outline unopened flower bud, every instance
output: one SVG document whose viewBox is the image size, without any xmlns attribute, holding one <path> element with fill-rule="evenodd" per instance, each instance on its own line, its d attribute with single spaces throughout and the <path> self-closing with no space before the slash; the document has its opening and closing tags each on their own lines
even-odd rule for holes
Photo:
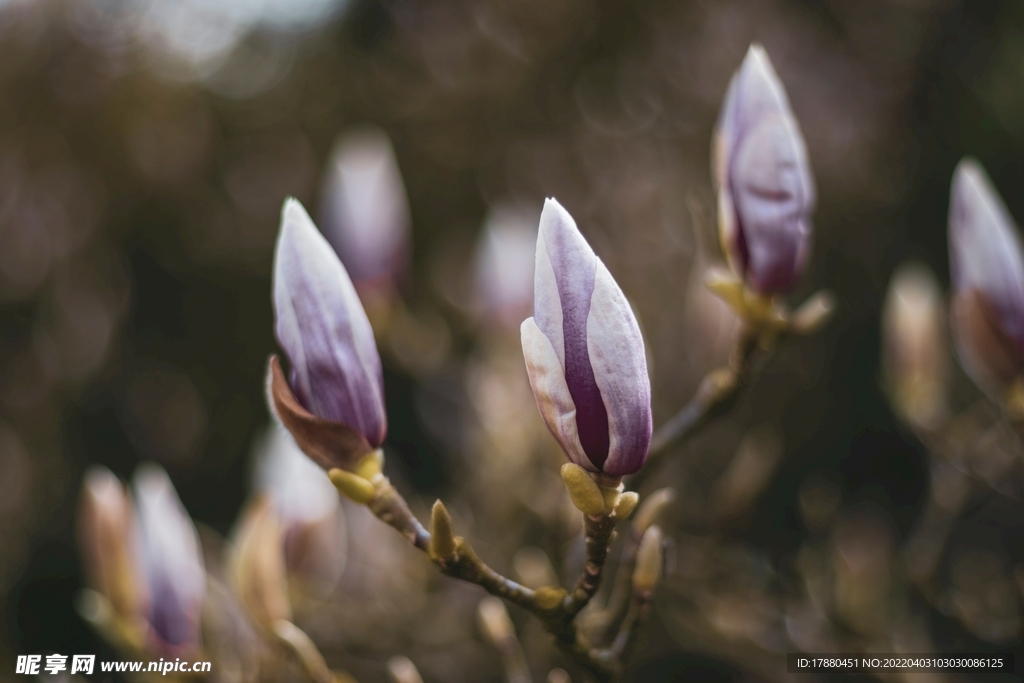
<svg viewBox="0 0 1024 683">
<path fill-rule="evenodd" d="M 372 329 L 345 268 L 297 200 L 286 200 L 275 253 L 273 290 L 277 338 L 292 366 L 287 381 L 276 357 L 271 358 L 268 387 L 274 412 L 295 438 L 302 450 L 323 468 L 352 469 L 360 459 L 383 444 L 387 425 L 383 396 L 382 368 Z"/>
<path fill-rule="evenodd" d="M 432 507 L 430 527 L 431 535 L 429 549 L 430 556 L 437 560 L 445 561 L 455 557 L 457 546 L 452 519 L 443 503 L 438 499 Z"/>
<path fill-rule="evenodd" d="M 945 410 L 945 386 L 948 373 L 948 363 L 945 339 L 943 295 L 933 274 L 922 265 L 912 264 L 901 266 L 891 280 L 883 312 L 883 360 L 886 383 L 897 410 L 914 425 L 925 428 L 934 427 Z"/>
<path fill-rule="evenodd" d="M 953 296 L 951 322 L 957 349 L 964 368 L 977 384 L 999 402 L 1005 401 L 1007 393 L 1024 372 L 1024 258 L 1017 229 L 1008 211 L 979 163 L 968 158 L 960 162 L 953 176 L 949 218 L 949 243 Z"/>
<path fill-rule="evenodd" d="M 356 474 L 339 468 L 335 468 L 328 471 L 330 480 L 337 490 L 355 503 L 363 505 L 370 503 L 376 497 L 376 490 L 371 482 Z"/>
<path fill-rule="evenodd" d="M 392 286 L 406 267 L 410 252 L 410 215 L 405 189 L 390 140 L 384 131 L 368 127 L 352 131 L 339 138 L 332 152 L 322 191 L 323 196 L 320 220 L 326 236 L 360 290 Z"/>
<path fill-rule="evenodd" d="M 675 499 L 675 492 L 670 488 L 661 488 L 646 496 L 640 505 L 632 523 L 633 531 L 638 535 L 642 536 L 651 525 L 657 522 L 663 512 Z"/>
<path fill-rule="evenodd" d="M 244 511 L 236 534 L 229 564 L 231 580 L 244 609 L 256 625 L 268 632 L 272 632 L 276 620 L 291 620 L 291 607 L 289 599 L 284 554 L 283 534 L 270 499 L 266 497 L 258 497 Z"/>
<path fill-rule="evenodd" d="M 638 471 L 646 459 L 652 430 L 649 380 L 643 342 L 636 320 L 621 290 L 580 233 L 570 215 L 554 199 L 548 199 L 541 216 L 536 255 L 534 302 L 534 316 L 523 322 L 521 329 L 523 349 L 531 384 L 542 417 L 570 460 L 587 470 L 619 477 Z"/>
<path fill-rule="evenodd" d="M 795 286 L 805 269 L 811 233 L 811 216 L 815 202 L 815 189 L 804 141 L 784 89 L 763 48 L 755 43 L 749 49 L 742 65 L 731 81 L 716 128 L 712 155 L 713 177 L 718 195 L 720 234 L 724 251 L 732 268 L 754 291 L 768 295 L 789 291 Z"/>
<path fill-rule="evenodd" d="M 136 502 L 142 551 L 142 565 L 149 596 L 147 619 L 150 626 L 151 642 L 155 650 L 166 653 L 193 652 L 200 646 L 199 619 L 205 596 L 206 578 L 197 530 L 181 503 L 167 474 L 155 464 L 141 465 L 133 479 L 134 498 Z"/>
<path fill-rule="evenodd" d="M 603 515 L 606 511 L 604 498 L 601 489 L 588 472 L 574 463 L 564 463 L 561 469 L 561 475 L 574 506 L 585 514 L 591 516 Z"/>
<path fill-rule="evenodd" d="M 639 502 L 639 494 L 632 491 L 628 491 L 620 494 L 617 500 L 613 511 L 616 519 L 622 520 L 627 519 Z"/>
<path fill-rule="evenodd" d="M 93 466 L 86 473 L 83 485 L 79 518 L 79 537 L 90 585 L 107 599 L 117 616 L 130 622 L 141 617 L 146 600 L 144 579 L 139 574 L 136 561 L 138 551 L 136 546 L 137 534 L 135 514 L 129 495 L 121 481 L 105 467 Z"/>
<path fill-rule="evenodd" d="M 659 526 L 653 524 L 645 532 L 641 540 L 637 555 L 636 563 L 632 578 L 634 591 L 639 592 L 645 592 L 652 591 L 662 579 L 664 557 L 662 545 L 663 541 L 663 535 Z"/>
</svg>

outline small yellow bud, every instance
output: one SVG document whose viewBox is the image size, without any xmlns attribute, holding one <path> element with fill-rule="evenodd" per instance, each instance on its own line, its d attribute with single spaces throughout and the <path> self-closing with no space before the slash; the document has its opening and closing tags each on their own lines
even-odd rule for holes
<svg viewBox="0 0 1024 683">
<path fill-rule="evenodd" d="M 383 470 L 384 460 L 383 449 L 377 449 L 362 458 L 356 466 L 354 472 L 368 481 L 372 481 L 375 476 L 381 474 Z"/>
<path fill-rule="evenodd" d="M 737 314 L 744 315 L 746 308 L 743 293 L 743 283 L 730 271 L 719 268 L 713 268 L 708 271 L 705 281 L 706 288 L 727 303 Z"/>
<path fill-rule="evenodd" d="M 429 554 L 433 559 L 442 560 L 448 560 L 454 557 L 456 553 L 456 541 L 451 517 L 443 503 L 438 499 L 433 506 L 430 525 L 431 536 L 429 548 Z"/>
<path fill-rule="evenodd" d="M 620 484 L 616 487 L 608 487 L 599 485 L 604 503 L 604 512 L 606 513 L 611 512 L 615 508 L 622 490 L 622 485 Z"/>
<path fill-rule="evenodd" d="M 598 516 L 605 514 L 605 501 L 601 489 L 591 476 L 581 467 L 573 463 L 565 463 L 561 469 L 561 476 L 573 503 L 580 511 L 590 516 Z"/>
<path fill-rule="evenodd" d="M 339 492 L 356 503 L 365 505 L 374 499 L 376 491 L 372 483 L 363 477 L 345 470 L 334 468 L 328 472 L 329 478 Z"/>
<path fill-rule="evenodd" d="M 637 555 L 636 565 L 633 574 L 633 586 L 635 591 L 652 591 L 661 580 L 663 569 L 663 554 L 662 545 L 663 535 L 658 525 L 652 525 L 646 531 L 641 540 Z"/>
<path fill-rule="evenodd" d="M 560 587 L 554 586 L 545 586 L 535 590 L 534 593 L 536 604 L 543 609 L 548 610 L 553 609 L 561 604 L 567 594 L 566 590 Z"/>
<path fill-rule="evenodd" d="M 794 311 L 790 319 L 790 326 L 796 333 L 805 334 L 814 332 L 827 322 L 835 308 L 835 297 L 830 291 L 821 291 L 812 296 Z"/>
<path fill-rule="evenodd" d="M 675 492 L 670 488 L 662 488 L 648 495 L 640 506 L 633 520 L 633 530 L 638 535 L 642 535 L 650 526 L 656 522 L 664 510 L 675 498 Z"/>
<path fill-rule="evenodd" d="M 637 492 L 629 491 L 620 494 L 614 508 L 613 513 L 616 519 L 623 520 L 629 517 L 640 500 Z"/>
</svg>

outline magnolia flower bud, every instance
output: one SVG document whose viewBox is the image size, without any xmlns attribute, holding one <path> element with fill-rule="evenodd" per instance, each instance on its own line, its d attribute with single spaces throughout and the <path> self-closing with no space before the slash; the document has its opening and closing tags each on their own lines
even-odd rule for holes
<svg viewBox="0 0 1024 683">
<path fill-rule="evenodd" d="M 409 257 L 410 217 L 406 194 L 391 142 L 384 131 L 369 127 L 350 132 L 339 138 L 333 149 L 323 187 L 320 220 L 324 233 L 360 289 L 391 285 L 406 266 Z"/>
<path fill-rule="evenodd" d="M 998 400 L 1004 399 L 1007 391 L 1024 371 L 1024 262 L 1016 226 L 980 163 L 966 157 L 956 168 L 952 182 L 949 221 L 950 266 L 953 291 L 951 322 L 958 353 L 966 371 L 981 388 Z"/>
<path fill-rule="evenodd" d="M 645 461 L 652 432 L 651 393 L 642 337 L 636 320 L 623 293 L 578 230 L 571 216 L 553 199 L 547 199 L 541 216 L 536 255 L 534 315 L 521 325 L 523 349 L 530 381 L 539 409 L 547 425 L 571 461 L 588 470 L 618 477 L 638 471 Z"/>
<path fill-rule="evenodd" d="M 934 275 L 924 266 L 911 264 L 902 266 L 893 275 L 883 311 L 883 358 L 886 383 L 895 406 L 905 419 L 922 428 L 934 427 L 945 410 L 944 391 L 948 368 L 944 323 L 944 305 L 943 296 Z"/>
<path fill-rule="evenodd" d="M 731 81 L 716 128 L 712 152 L 713 178 L 718 196 L 720 235 L 723 248 L 732 268 L 755 291 L 768 295 L 789 291 L 795 286 L 805 268 L 811 232 L 811 215 L 815 202 L 815 189 L 804 141 L 791 109 L 784 89 L 763 48 L 755 43 L 749 49 L 742 65 Z"/>
<path fill-rule="evenodd" d="M 146 599 L 145 588 L 137 567 L 136 526 L 134 509 L 125 487 L 115 475 L 104 467 L 93 466 L 86 472 L 80 504 L 79 537 L 90 585 L 108 600 L 116 614 L 129 622 L 134 622 L 141 616 Z"/>
<path fill-rule="evenodd" d="M 139 467 L 133 478 L 133 488 L 137 509 L 141 544 L 142 570 L 148 589 L 149 601 L 147 619 L 150 626 L 151 642 L 157 651 L 169 653 L 194 651 L 199 645 L 199 619 L 205 595 L 206 577 L 197 530 L 181 503 L 167 474 L 157 465 L 147 464 Z"/>
<path fill-rule="evenodd" d="M 277 339 L 292 365 L 287 382 L 275 356 L 270 362 L 269 393 L 277 416 L 292 433 L 301 449 L 321 467 L 351 469 L 363 457 L 383 443 L 387 426 L 383 395 L 382 367 L 369 321 L 344 267 L 297 200 L 285 201 L 275 255 L 273 289 Z"/>
</svg>

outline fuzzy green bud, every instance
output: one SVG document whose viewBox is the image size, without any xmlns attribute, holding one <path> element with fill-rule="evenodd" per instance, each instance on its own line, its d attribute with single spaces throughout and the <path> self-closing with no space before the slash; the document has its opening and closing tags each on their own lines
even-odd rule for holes
<svg viewBox="0 0 1024 683">
<path fill-rule="evenodd" d="M 438 499 L 432 507 L 430 527 L 431 535 L 429 553 L 432 559 L 439 560 L 449 560 L 455 556 L 457 544 L 454 532 L 453 523 L 450 515 L 443 503 Z"/>
</svg>

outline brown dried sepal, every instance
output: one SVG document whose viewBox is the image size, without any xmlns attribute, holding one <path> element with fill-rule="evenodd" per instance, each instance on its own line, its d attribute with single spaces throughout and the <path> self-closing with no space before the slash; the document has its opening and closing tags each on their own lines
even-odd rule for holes
<svg viewBox="0 0 1024 683">
<path fill-rule="evenodd" d="M 313 415 L 301 405 L 290 388 L 277 355 L 270 355 L 268 372 L 268 393 L 272 409 L 280 421 L 289 431 L 302 451 L 315 462 L 326 470 L 337 468 L 352 471 L 363 457 L 373 451 L 368 441 L 359 433 L 346 425 Z"/>
<path fill-rule="evenodd" d="M 1024 371 L 1024 355 L 1016 343 L 1002 329 L 996 311 L 983 292 L 976 288 L 954 296 L 952 303 L 952 325 L 961 347 L 969 357 L 968 362 L 982 388 L 994 394 L 1003 394 Z"/>
</svg>

